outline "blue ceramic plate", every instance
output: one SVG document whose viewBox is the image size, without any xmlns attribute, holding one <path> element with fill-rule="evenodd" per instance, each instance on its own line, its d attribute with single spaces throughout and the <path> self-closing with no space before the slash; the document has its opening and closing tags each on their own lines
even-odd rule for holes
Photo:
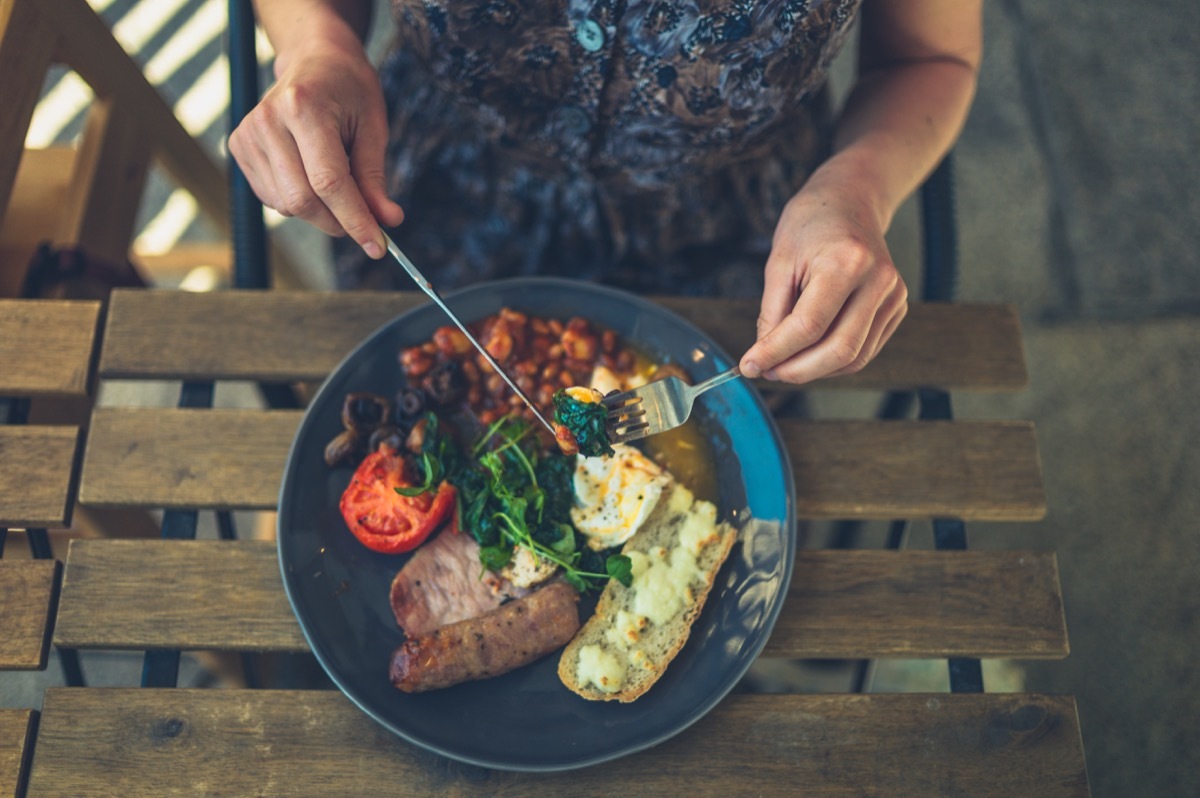
<svg viewBox="0 0 1200 798">
<path fill-rule="evenodd" d="M 336 506 L 352 472 L 349 468 L 330 469 L 323 463 L 323 446 L 341 430 L 340 411 L 345 393 L 366 390 L 391 396 L 404 384 L 396 358 L 400 348 L 427 340 L 447 319 L 431 302 L 392 320 L 360 344 L 333 372 L 310 403 L 290 450 L 279 499 L 278 550 L 286 592 L 313 653 L 338 687 L 367 714 L 407 741 L 452 759 L 492 768 L 526 771 L 564 770 L 608 761 L 662 742 L 701 718 L 733 688 L 763 648 L 785 599 L 795 554 L 794 482 L 779 433 L 757 393 L 744 381 L 731 382 L 700 399 L 690 423 L 701 425 L 716 454 L 719 514 L 740 527 L 740 536 L 686 645 L 657 685 L 635 703 L 589 702 L 568 691 L 556 677 L 557 653 L 503 676 L 423 694 L 405 694 L 392 687 L 387 677 L 390 654 L 403 638 L 388 606 L 389 585 L 407 556 L 375 554 L 361 546 L 347 530 Z M 703 333 L 671 312 L 633 295 L 585 283 L 548 279 L 518 279 L 475 286 L 447 296 L 446 301 L 465 321 L 476 320 L 505 306 L 537 315 L 563 319 L 578 314 L 613 330 L 654 357 L 682 364 L 697 381 L 731 367 L 732 361 Z"/>
</svg>

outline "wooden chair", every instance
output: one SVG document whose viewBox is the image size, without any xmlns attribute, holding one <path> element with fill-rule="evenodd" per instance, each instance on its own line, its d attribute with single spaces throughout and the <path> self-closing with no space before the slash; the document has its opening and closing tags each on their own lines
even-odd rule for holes
<svg viewBox="0 0 1200 798">
<path fill-rule="evenodd" d="M 0 0 L 0 96 L 5 97 L 5 112 L 0 119 L 0 296 L 17 296 L 26 267 L 39 242 L 82 248 L 89 256 L 115 264 L 138 258 L 131 250 L 144 181 L 151 162 L 160 165 L 170 178 L 194 196 L 199 207 L 223 238 L 219 267 L 231 270 L 230 238 L 232 233 L 229 188 L 224 169 L 187 133 L 166 103 L 85 0 Z M 25 138 L 48 70 L 58 63 L 75 71 L 95 94 L 78 146 L 25 149 Z M 277 253 L 271 264 L 281 286 L 306 287 L 286 257 Z M 213 246 L 201 246 L 205 258 L 212 258 Z"/>
</svg>

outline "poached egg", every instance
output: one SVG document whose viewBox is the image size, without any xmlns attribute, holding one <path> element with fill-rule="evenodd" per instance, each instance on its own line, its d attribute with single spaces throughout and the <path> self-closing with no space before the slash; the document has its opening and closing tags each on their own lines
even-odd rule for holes
<svg viewBox="0 0 1200 798">
<path fill-rule="evenodd" d="M 586 536 L 590 548 L 600 550 L 621 545 L 642 526 L 661 498 L 665 489 L 672 481 L 670 474 L 635 448 L 622 444 L 615 444 L 615 454 L 607 458 L 578 456 L 574 475 L 575 505 L 571 510 L 572 521 L 577 529 Z"/>
</svg>

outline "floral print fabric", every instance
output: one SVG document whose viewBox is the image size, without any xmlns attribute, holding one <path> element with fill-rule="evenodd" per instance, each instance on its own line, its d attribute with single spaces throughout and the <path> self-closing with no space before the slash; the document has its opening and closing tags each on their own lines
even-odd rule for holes
<svg viewBox="0 0 1200 798">
<path fill-rule="evenodd" d="M 393 130 L 388 155 L 391 194 L 407 210 L 406 222 L 394 231 L 398 242 L 439 287 L 450 288 L 484 279 L 531 274 L 575 276 L 646 293 L 753 295 L 761 289 L 761 274 L 779 212 L 821 158 L 827 144 L 826 72 L 857 14 L 858 0 L 393 0 L 397 45 L 380 70 Z M 343 245 L 338 269 L 344 286 L 410 288 L 406 275 L 386 262 L 371 261 Z"/>
</svg>

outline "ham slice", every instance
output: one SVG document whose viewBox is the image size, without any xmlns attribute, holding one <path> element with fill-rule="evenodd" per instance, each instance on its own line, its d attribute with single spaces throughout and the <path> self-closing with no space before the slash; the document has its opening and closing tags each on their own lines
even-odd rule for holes
<svg viewBox="0 0 1200 798">
<path fill-rule="evenodd" d="M 476 617 L 495 609 L 507 601 L 528 595 L 530 590 L 517 587 L 510 582 L 483 568 L 480 562 L 478 544 L 470 535 L 457 532 L 448 527 L 417 550 L 393 580 L 390 593 L 390 603 L 397 622 L 409 638 L 427 634 L 445 625 Z"/>
</svg>

